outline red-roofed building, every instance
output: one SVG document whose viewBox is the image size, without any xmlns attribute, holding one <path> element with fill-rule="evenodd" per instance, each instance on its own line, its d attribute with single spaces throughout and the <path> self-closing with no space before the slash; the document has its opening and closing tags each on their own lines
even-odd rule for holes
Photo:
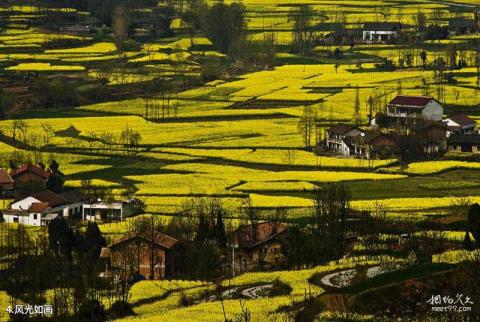
<svg viewBox="0 0 480 322">
<path fill-rule="evenodd" d="M 11 177 L 7 170 L 3 169 L 0 169 L 0 182 L 1 198 L 11 198 L 14 196 L 15 192 L 15 188 L 14 181 Z"/>
<path fill-rule="evenodd" d="M 37 190 L 42 190 L 46 188 L 46 184 L 49 177 L 51 173 L 44 169 L 39 166 L 30 164 L 25 164 L 15 169 L 11 172 L 11 176 L 15 183 L 15 188 L 17 197 L 25 193 L 26 190 L 32 191 Z"/>
<path fill-rule="evenodd" d="M 439 101 L 431 97 L 423 96 L 416 96 L 398 95 L 387 105 L 387 116 L 392 118 L 403 119 L 418 119 L 418 118 L 431 121 L 441 121 L 443 117 L 443 107 Z"/>
</svg>

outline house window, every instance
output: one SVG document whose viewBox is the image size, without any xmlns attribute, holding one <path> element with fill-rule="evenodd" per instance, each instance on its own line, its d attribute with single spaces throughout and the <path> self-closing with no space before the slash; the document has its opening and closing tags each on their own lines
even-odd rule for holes
<svg viewBox="0 0 480 322">
<path fill-rule="evenodd" d="M 19 222 L 19 218 L 18 217 L 14 217 L 13 220 L 14 223 L 18 223 Z"/>
<path fill-rule="evenodd" d="M 33 219 L 36 220 L 37 220 L 38 216 L 37 218 L 38 215 L 37 214 L 33 214 Z"/>
</svg>

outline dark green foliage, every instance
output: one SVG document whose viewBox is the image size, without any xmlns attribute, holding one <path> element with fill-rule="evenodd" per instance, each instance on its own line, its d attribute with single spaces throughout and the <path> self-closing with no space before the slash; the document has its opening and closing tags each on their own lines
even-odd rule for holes
<svg viewBox="0 0 480 322">
<path fill-rule="evenodd" d="M 38 102 L 42 107 L 49 108 L 72 107 L 77 106 L 79 102 L 79 99 L 77 91 L 77 87 L 72 81 L 56 80 L 46 80 L 42 79 L 37 81 L 33 89 L 35 95 L 39 102 Z"/>
<path fill-rule="evenodd" d="M 47 181 L 46 188 L 54 192 L 59 193 L 63 191 L 63 186 L 65 181 L 65 177 L 63 173 L 59 170 L 59 164 L 54 160 L 52 160 L 49 166 L 49 169 L 51 173 Z"/>
<path fill-rule="evenodd" d="M 215 3 L 213 6 L 205 10 L 202 17 L 202 27 L 208 37 L 212 42 L 216 49 L 223 53 L 229 53 L 233 43 L 241 39 L 245 36 L 245 30 L 246 26 L 245 19 L 245 9 L 244 5 L 238 2 L 234 2 L 229 5 L 221 1 Z"/>
<path fill-rule="evenodd" d="M 74 243 L 74 235 L 72 230 L 69 226 L 67 222 L 62 216 L 58 216 L 58 217 L 51 221 L 48 227 L 48 233 L 49 245 L 51 250 L 55 256 L 60 257 L 70 262 L 72 258 L 72 251 Z"/>
<path fill-rule="evenodd" d="M 106 247 L 106 242 L 100 231 L 97 224 L 89 222 L 85 233 L 83 242 L 80 249 L 84 256 L 89 262 L 94 263 L 98 260 L 102 247 Z"/>
</svg>

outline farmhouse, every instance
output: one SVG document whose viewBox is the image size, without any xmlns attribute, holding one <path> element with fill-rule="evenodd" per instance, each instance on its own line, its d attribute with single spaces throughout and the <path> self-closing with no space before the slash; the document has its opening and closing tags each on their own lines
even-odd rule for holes
<svg viewBox="0 0 480 322">
<path fill-rule="evenodd" d="M 397 22 L 379 22 L 381 23 L 374 22 L 364 23 L 363 30 L 363 36 L 362 38 L 365 43 L 381 43 L 390 42 L 396 39 L 399 35 L 402 29 L 402 25 Z"/>
<path fill-rule="evenodd" d="M 349 147 L 350 138 L 358 136 L 365 132 L 354 125 L 339 123 L 327 129 L 325 141 L 326 149 L 333 152 L 339 153 L 346 156 L 350 155 L 350 145 Z"/>
<path fill-rule="evenodd" d="M 88 220 L 92 221 L 106 219 L 118 219 L 123 220 L 123 218 L 131 215 L 135 213 L 135 207 L 132 201 L 111 202 L 111 203 L 99 200 L 99 201 L 92 203 L 84 203 L 82 209 L 82 216 L 83 220 Z"/>
<path fill-rule="evenodd" d="M 398 95 L 388 104 L 386 109 L 385 114 L 379 113 L 371 123 L 372 126 L 396 130 L 405 132 L 405 134 L 409 134 L 413 128 L 426 123 L 427 122 L 441 122 L 443 117 L 443 105 L 435 99 L 431 97 L 421 96 L 414 96 Z"/>
<path fill-rule="evenodd" d="M 113 271 L 118 270 L 123 270 L 125 267 L 133 265 L 136 272 L 147 279 L 156 280 L 168 278 L 172 269 L 173 261 L 171 261 L 172 251 L 178 241 L 174 238 L 159 232 L 144 231 L 140 233 L 135 233 L 129 234 L 115 241 L 106 248 L 102 249 L 101 256 L 110 263 L 106 266 Z"/>
<path fill-rule="evenodd" d="M 15 185 L 15 193 L 17 197 L 21 196 L 25 190 L 38 190 L 45 189 L 47 181 L 50 175 L 50 172 L 39 166 L 30 164 L 26 164 L 19 167 L 15 169 L 11 172 L 11 176 L 14 181 Z"/>
<path fill-rule="evenodd" d="M 444 120 L 447 126 L 447 137 L 449 137 L 453 134 L 471 134 L 475 133 L 476 125 L 476 121 L 472 119 L 465 114 L 456 114 L 450 116 Z"/>
<path fill-rule="evenodd" d="M 453 134 L 448 138 L 447 143 L 448 147 L 448 151 L 453 152 L 463 152 L 476 153 L 480 153 L 480 134 Z"/>
<path fill-rule="evenodd" d="M 232 233 L 229 239 L 229 243 L 233 249 L 233 261 L 235 271 L 243 272 L 260 267 L 267 268 L 275 267 L 282 264 L 285 258 L 282 252 L 283 241 L 281 239 L 282 235 L 286 232 L 287 228 L 285 224 L 277 222 L 265 222 L 261 223 L 242 226 Z"/>
<path fill-rule="evenodd" d="M 63 216 L 68 217 L 72 216 L 79 217 L 82 215 L 82 211 L 84 203 L 89 199 L 81 192 L 75 189 L 71 189 L 58 194 L 61 197 L 66 200 L 66 205 L 63 211 Z"/>
<path fill-rule="evenodd" d="M 398 152 L 398 146 L 394 139 L 387 135 L 377 131 L 368 131 L 358 136 L 352 138 L 351 142 L 351 146 L 350 150 L 352 154 L 358 157 L 369 159 L 374 158 L 386 158 L 390 157 L 394 155 Z"/>
<path fill-rule="evenodd" d="M 11 205 L 11 209 L 22 210 L 26 210 L 30 208 L 32 204 L 37 203 L 46 203 L 50 208 L 52 212 L 63 212 L 63 210 L 67 204 L 67 200 L 55 193 L 49 190 L 44 190 L 29 195 L 15 201 Z"/>
<path fill-rule="evenodd" d="M 72 190 L 57 194 L 49 190 L 43 190 L 29 195 L 17 200 L 12 203 L 9 210 L 4 210 L 3 215 L 6 222 L 17 222 L 33 226 L 47 225 L 49 221 L 54 219 L 56 216 L 61 215 L 65 217 L 72 216 L 79 216 L 82 212 L 82 206 L 85 199 L 84 195 L 78 191 Z"/>
<path fill-rule="evenodd" d="M 25 225 L 38 226 L 45 226 L 58 215 L 56 214 L 48 214 L 51 208 L 47 202 L 34 202 L 26 209 L 9 209 L 3 211 L 3 217 L 6 223 L 20 223 Z"/>
<path fill-rule="evenodd" d="M 4 169 L 0 169 L 0 198 L 5 199 L 13 198 L 15 193 L 15 187 L 14 182 L 9 173 Z"/>
</svg>

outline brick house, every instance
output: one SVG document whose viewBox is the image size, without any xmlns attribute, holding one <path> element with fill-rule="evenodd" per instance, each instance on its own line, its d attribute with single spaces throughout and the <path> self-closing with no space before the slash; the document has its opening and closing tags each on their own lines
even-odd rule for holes
<svg viewBox="0 0 480 322">
<path fill-rule="evenodd" d="M 21 196 L 27 190 L 41 190 L 46 188 L 46 184 L 49 177 L 51 173 L 37 165 L 27 164 L 19 167 L 15 169 L 11 172 L 11 176 L 14 181 L 15 185 L 15 193 L 17 197 Z"/>
<path fill-rule="evenodd" d="M 146 279 L 158 280 L 168 278 L 173 270 L 173 261 L 171 261 L 172 250 L 178 242 L 175 238 L 159 232 L 144 231 L 140 233 L 133 233 L 116 240 L 102 251 L 102 257 L 108 259 L 111 271 L 120 270 L 126 266 L 132 266 L 134 271 Z"/>
<path fill-rule="evenodd" d="M 280 265 L 284 262 L 285 257 L 282 253 L 283 242 L 281 238 L 287 230 L 286 224 L 276 222 L 264 222 L 258 224 L 242 226 L 232 233 L 229 239 L 229 244 L 234 248 L 233 251 L 235 270 L 238 272 L 243 272 L 255 269 L 260 267 L 265 268 L 272 268 Z"/>
</svg>

